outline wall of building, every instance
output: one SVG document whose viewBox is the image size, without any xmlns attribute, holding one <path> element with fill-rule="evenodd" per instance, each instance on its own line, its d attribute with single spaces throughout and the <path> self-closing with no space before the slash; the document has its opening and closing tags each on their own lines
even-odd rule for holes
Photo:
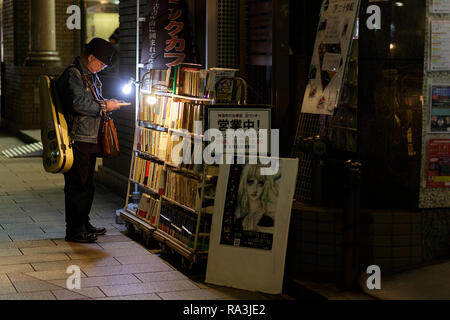
<svg viewBox="0 0 450 320">
<path fill-rule="evenodd" d="M 432 82 L 438 83 L 440 81 L 447 84 L 450 72 L 430 72 L 428 63 L 430 59 L 430 25 L 426 23 L 425 52 L 424 62 L 425 78 L 423 92 L 424 105 L 423 110 L 423 126 L 422 155 L 421 170 L 420 199 L 420 208 L 443 208 L 450 207 L 450 189 L 448 188 L 432 189 L 426 188 L 427 175 L 428 171 L 428 148 L 430 139 L 450 139 L 450 134 L 442 134 L 430 133 L 431 112 L 430 107 L 430 92 L 429 87 Z M 450 18 L 450 14 L 438 14 L 430 13 L 430 8 L 432 1 L 428 0 L 426 11 L 427 19 L 440 19 L 447 20 Z"/>
<path fill-rule="evenodd" d="M 40 117 L 38 83 L 41 74 L 58 75 L 63 71 L 65 67 L 73 61 L 74 56 L 79 55 L 81 46 L 80 31 L 76 30 L 69 30 L 66 26 L 67 15 L 65 10 L 75 2 L 70 0 L 55 1 L 56 21 L 56 38 L 57 50 L 61 59 L 61 67 L 57 68 L 23 66 L 29 50 L 29 38 L 30 32 L 37 32 L 30 29 L 30 9 L 28 0 L 3 0 L 4 59 L 5 63 L 5 81 L 2 92 L 5 97 L 5 121 L 7 128 L 13 131 L 25 129 L 40 129 Z"/>
</svg>

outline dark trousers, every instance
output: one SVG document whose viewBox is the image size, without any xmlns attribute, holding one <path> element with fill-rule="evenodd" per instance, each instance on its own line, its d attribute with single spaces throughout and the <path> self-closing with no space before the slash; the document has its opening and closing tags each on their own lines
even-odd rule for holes
<svg viewBox="0 0 450 320">
<path fill-rule="evenodd" d="M 65 194 L 65 206 L 66 228 L 66 233 L 73 234 L 86 231 L 85 225 L 89 220 L 89 215 L 94 198 L 95 187 L 93 181 L 96 162 L 96 154 L 82 149 L 76 143 L 73 149 L 74 155 L 74 162 L 70 171 L 64 174 L 65 182 L 65 186 L 64 190 Z"/>
</svg>

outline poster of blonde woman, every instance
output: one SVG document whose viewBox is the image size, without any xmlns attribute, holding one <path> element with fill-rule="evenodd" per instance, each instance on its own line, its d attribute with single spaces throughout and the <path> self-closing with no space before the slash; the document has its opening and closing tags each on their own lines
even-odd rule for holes
<svg viewBox="0 0 450 320">
<path fill-rule="evenodd" d="M 206 277 L 206 283 L 229 287 L 272 294 L 280 294 L 282 291 L 285 267 L 285 261 L 291 213 L 299 163 L 298 159 L 280 159 L 272 158 L 274 166 L 269 170 L 264 166 L 248 164 L 244 165 L 221 165 L 211 226 L 210 248 L 208 254 L 208 263 Z"/>
<path fill-rule="evenodd" d="M 276 213 L 279 194 L 281 174 L 281 169 L 274 175 L 261 175 L 262 166 L 258 165 L 235 165 L 230 167 L 230 172 L 228 184 L 227 202 L 224 216 L 222 238 L 222 244 L 271 250 L 272 248 L 274 228 L 276 223 Z"/>
</svg>

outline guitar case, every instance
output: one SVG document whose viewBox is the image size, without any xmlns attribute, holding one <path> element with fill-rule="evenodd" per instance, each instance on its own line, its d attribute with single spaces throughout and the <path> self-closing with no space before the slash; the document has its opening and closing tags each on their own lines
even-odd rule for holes
<svg viewBox="0 0 450 320">
<path fill-rule="evenodd" d="M 46 172 L 57 174 L 58 173 L 65 173 L 69 171 L 73 164 L 73 152 L 69 136 L 67 123 L 65 119 L 62 107 L 56 89 L 54 80 L 48 76 L 44 75 L 40 77 L 40 92 L 41 114 L 41 136 L 43 147 L 43 165 Z"/>
</svg>

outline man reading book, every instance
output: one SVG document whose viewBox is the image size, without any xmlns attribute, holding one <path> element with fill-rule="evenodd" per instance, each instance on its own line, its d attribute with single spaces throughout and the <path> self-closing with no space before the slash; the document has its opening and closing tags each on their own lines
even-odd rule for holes
<svg viewBox="0 0 450 320">
<path fill-rule="evenodd" d="M 73 64 L 69 66 L 59 78 L 56 86 L 63 106 L 66 119 L 68 123 L 70 136 L 73 143 L 74 162 L 71 170 L 64 175 L 65 181 L 65 189 L 66 241 L 79 242 L 95 242 L 98 235 L 106 234 L 106 229 L 94 227 L 90 222 L 89 215 L 94 197 L 94 186 L 93 179 L 96 162 L 96 158 L 101 155 L 102 148 L 100 135 L 102 130 L 103 116 L 104 112 L 110 112 L 120 109 L 120 101 L 114 99 L 106 100 L 102 98 L 101 82 L 97 74 L 110 65 L 115 51 L 113 47 L 108 41 L 99 38 L 95 38 L 86 45 L 83 56 L 75 58 Z"/>
</svg>

